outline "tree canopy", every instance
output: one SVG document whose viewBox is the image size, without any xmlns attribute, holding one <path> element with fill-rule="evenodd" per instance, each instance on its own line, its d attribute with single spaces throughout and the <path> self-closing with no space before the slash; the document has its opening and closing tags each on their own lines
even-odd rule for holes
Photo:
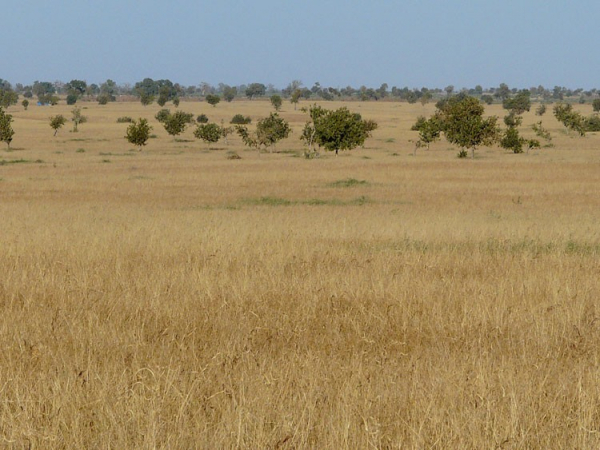
<svg viewBox="0 0 600 450">
<path fill-rule="evenodd" d="M 350 150 L 359 146 L 363 145 L 365 141 L 377 127 L 376 122 L 369 120 L 363 120 L 360 114 L 351 112 L 348 108 L 342 107 L 336 110 L 327 110 L 318 105 L 314 105 L 307 109 L 311 120 L 305 124 L 301 138 L 311 149 L 315 144 L 329 151 L 335 151 L 336 156 L 340 150 Z"/>
</svg>

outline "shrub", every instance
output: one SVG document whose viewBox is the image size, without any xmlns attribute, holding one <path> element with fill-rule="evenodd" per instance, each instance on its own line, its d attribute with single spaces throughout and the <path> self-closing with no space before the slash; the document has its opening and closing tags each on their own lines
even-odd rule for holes
<svg viewBox="0 0 600 450">
<path fill-rule="evenodd" d="M 119 117 L 116 122 L 119 123 L 133 123 L 133 118 L 129 116 L 121 116 L 123 117 Z"/>
<path fill-rule="evenodd" d="M 596 132 L 600 131 L 600 116 L 596 115 L 593 115 L 585 119 L 585 127 L 586 131 L 592 132 Z"/>
<path fill-rule="evenodd" d="M 236 114 L 232 119 L 230 122 L 232 124 L 236 124 L 241 125 L 250 124 L 252 119 L 248 116 L 244 116 L 241 114 Z"/>
<path fill-rule="evenodd" d="M 196 119 L 197 123 L 205 124 L 208 123 L 209 119 L 205 114 L 199 114 Z"/>
<path fill-rule="evenodd" d="M 77 101 L 78 97 L 76 94 L 72 93 L 71 93 L 67 95 L 66 100 L 67 105 L 74 105 Z"/>
<path fill-rule="evenodd" d="M 156 120 L 160 122 L 161 123 L 165 123 L 165 122 L 168 118 L 170 115 L 170 110 L 168 109 L 161 109 L 155 116 Z"/>
</svg>

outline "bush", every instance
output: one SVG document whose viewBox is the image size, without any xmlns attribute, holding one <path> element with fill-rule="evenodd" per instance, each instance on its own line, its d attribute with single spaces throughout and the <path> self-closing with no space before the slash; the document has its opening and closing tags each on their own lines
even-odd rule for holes
<svg viewBox="0 0 600 450">
<path fill-rule="evenodd" d="M 168 109 L 161 109 L 155 116 L 156 120 L 160 122 L 161 123 L 165 123 L 165 121 L 169 118 L 170 114 L 170 110 Z"/>
<path fill-rule="evenodd" d="M 236 114 L 232 119 L 230 123 L 233 124 L 243 125 L 252 123 L 251 122 L 251 118 L 248 116 L 244 116 L 241 114 Z"/>
<path fill-rule="evenodd" d="M 132 117 L 126 116 L 122 116 L 117 119 L 117 123 L 133 123 L 133 121 Z"/>
<path fill-rule="evenodd" d="M 76 94 L 72 93 L 71 93 L 67 95 L 66 100 L 67 105 L 74 105 L 77 101 L 78 97 Z"/>
<path fill-rule="evenodd" d="M 596 115 L 593 115 L 585 119 L 585 127 L 586 131 L 592 132 L 596 132 L 600 131 L 600 116 Z"/>
<path fill-rule="evenodd" d="M 205 124 L 208 123 L 209 119 L 208 118 L 205 114 L 199 114 L 196 119 L 197 123 Z"/>
</svg>

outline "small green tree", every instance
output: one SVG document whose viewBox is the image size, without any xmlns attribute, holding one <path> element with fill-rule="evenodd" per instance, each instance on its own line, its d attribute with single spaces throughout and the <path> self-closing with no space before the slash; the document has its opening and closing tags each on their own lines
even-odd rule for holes
<svg viewBox="0 0 600 450">
<path fill-rule="evenodd" d="M 21 103 L 25 110 L 27 110 L 29 105 L 29 100 L 25 99 L 21 102 Z"/>
<path fill-rule="evenodd" d="M 80 107 L 76 107 L 70 112 L 72 112 L 72 116 L 71 121 L 72 121 L 74 126 L 73 131 L 74 132 L 78 132 L 78 125 L 82 123 L 86 123 L 87 121 L 87 117 L 83 115 L 82 115 Z"/>
<path fill-rule="evenodd" d="M 555 105 L 553 111 L 556 119 L 564 125 L 567 131 L 572 130 L 577 132 L 580 136 L 584 136 L 586 131 L 585 118 L 578 112 L 574 111 L 571 104 L 560 103 Z"/>
<path fill-rule="evenodd" d="M 216 107 L 216 106 L 221 100 L 220 96 L 213 94 L 207 94 L 205 98 L 207 102 L 208 103 L 214 107 Z"/>
<path fill-rule="evenodd" d="M 270 97 L 270 102 L 277 112 L 278 111 L 281 109 L 282 104 L 282 100 L 281 96 L 275 94 Z"/>
<path fill-rule="evenodd" d="M 360 114 L 350 112 L 345 106 L 336 110 L 328 110 L 316 105 L 312 105 L 308 110 L 310 120 L 304 127 L 301 138 L 312 151 L 315 144 L 329 151 L 334 151 L 337 157 L 339 150 L 349 150 L 363 145 L 365 141 L 377 127 L 376 122 L 369 120 L 363 120 Z"/>
<path fill-rule="evenodd" d="M 50 117 L 50 127 L 55 130 L 54 131 L 54 136 L 56 136 L 59 130 L 66 122 L 66 118 L 62 115 L 58 115 Z"/>
<path fill-rule="evenodd" d="M 168 134 L 172 136 L 176 136 L 184 132 L 188 124 L 193 123 L 193 114 L 180 111 L 176 111 L 176 112 L 167 116 L 163 123 L 163 125 Z"/>
<path fill-rule="evenodd" d="M 76 93 L 72 92 L 71 92 L 67 95 L 66 100 L 67 105 L 73 105 L 77 102 L 78 98 L 78 96 Z"/>
<path fill-rule="evenodd" d="M 0 106 L 0 141 L 6 143 L 9 149 L 14 135 L 15 133 L 12 127 L 13 118 L 12 115 L 8 114 L 4 111 L 3 107 Z"/>
<path fill-rule="evenodd" d="M 237 87 L 225 86 L 223 89 L 223 97 L 225 101 L 229 102 L 233 101 L 237 94 Z"/>
<path fill-rule="evenodd" d="M 298 89 L 296 89 L 291 93 L 290 100 L 290 101 L 293 105 L 294 103 L 294 110 L 296 110 L 298 104 L 300 99 L 302 96 L 302 90 Z"/>
<path fill-rule="evenodd" d="M 535 112 L 537 116 L 542 116 L 546 113 L 547 109 L 546 104 L 544 103 L 540 103 L 540 104 L 536 110 L 536 112 Z"/>
<path fill-rule="evenodd" d="M 155 119 L 161 123 L 163 123 L 164 124 L 171 114 L 169 109 L 160 109 L 155 116 Z"/>
<path fill-rule="evenodd" d="M 125 138 L 132 144 L 138 147 L 138 151 L 141 151 L 143 146 L 145 146 L 150 136 L 150 132 L 152 128 L 148 123 L 146 119 L 141 118 L 137 121 L 134 121 L 127 129 Z"/>
<path fill-rule="evenodd" d="M 276 113 L 271 113 L 269 117 L 259 120 L 257 124 L 255 132 L 251 134 L 246 127 L 240 125 L 236 126 L 236 130 L 246 145 L 255 148 L 260 151 L 262 147 L 270 149 L 275 146 L 277 142 L 289 136 L 291 129 L 288 122 Z"/>
<path fill-rule="evenodd" d="M 210 144 L 216 143 L 220 140 L 222 136 L 222 132 L 221 127 L 216 124 L 212 123 L 198 125 L 194 132 L 194 136 L 198 139 L 205 141 L 210 148 Z"/>
<path fill-rule="evenodd" d="M 600 99 L 594 99 L 592 103 L 593 111 L 596 112 L 600 112 Z"/>
<path fill-rule="evenodd" d="M 0 107 L 7 108 L 12 105 L 16 105 L 18 101 L 19 95 L 9 87 L 0 89 Z"/>
<path fill-rule="evenodd" d="M 508 110 L 512 112 L 517 115 L 522 115 L 525 111 L 529 111 L 531 107 L 530 92 L 529 90 L 523 90 L 518 92 L 516 96 L 512 98 L 505 98 L 503 101 L 503 108 Z"/>
<path fill-rule="evenodd" d="M 415 146 L 413 154 L 415 155 L 418 148 L 426 147 L 429 151 L 430 144 L 440 139 L 441 131 L 441 125 L 435 116 L 429 119 L 421 116 L 413 126 L 411 130 L 419 132 L 419 139 L 415 142 Z"/>
<path fill-rule="evenodd" d="M 143 106 L 147 106 L 153 103 L 155 96 L 151 94 L 144 90 L 139 89 L 141 90 L 138 91 L 140 96 L 140 101 Z"/>
<path fill-rule="evenodd" d="M 484 107 L 478 99 L 462 94 L 457 95 L 440 101 L 436 106 L 438 110 L 435 115 L 447 140 L 452 144 L 461 147 L 461 155 L 466 154 L 467 149 L 471 149 L 472 158 L 474 158 L 476 148 L 482 145 L 489 146 L 497 142 L 499 135 L 496 116 L 484 118 Z"/>
</svg>

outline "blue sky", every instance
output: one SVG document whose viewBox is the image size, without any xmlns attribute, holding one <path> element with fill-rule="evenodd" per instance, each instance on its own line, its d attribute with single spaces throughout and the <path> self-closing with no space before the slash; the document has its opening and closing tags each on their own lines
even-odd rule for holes
<svg viewBox="0 0 600 450">
<path fill-rule="evenodd" d="M 167 78 L 185 85 L 195 85 L 201 82 L 239 84 L 258 82 L 283 87 L 296 78 L 309 87 L 317 81 L 326 86 L 343 87 L 348 85 L 376 87 L 385 82 L 391 87 L 473 87 L 478 84 L 488 88 L 504 82 L 511 87 L 529 87 L 534 85 L 600 88 L 600 53 L 596 47 L 600 4 L 598 0 L 502 0 L 398 0 L 394 1 L 310 0 L 299 1 L 271 0 L 236 1 L 170 0 L 91 0 L 87 2 L 68 0 L 21 0 L 5 5 L 0 36 L 4 38 L 0 51 L 0 77 L 14 83 L 79 79 L 99 83 L 109 78 L 119 83 L 134 83 L 144 78 Z"/>
</svg>

